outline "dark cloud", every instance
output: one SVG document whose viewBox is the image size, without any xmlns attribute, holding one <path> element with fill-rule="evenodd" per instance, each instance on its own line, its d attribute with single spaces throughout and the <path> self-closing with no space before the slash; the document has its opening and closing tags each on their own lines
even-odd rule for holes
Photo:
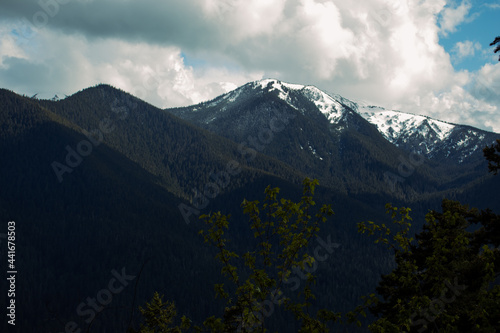
<svg viewBox="0 0 500 333">
<path fill-rule="evenodd" d="M 205 48 L 218 43 L 215 35 L 217 31 L 200 9 L 199 2 L 187 0 L 177 1 L 160 1 L 152 0 L 130 1 L 107 0 L 91 1 L 65 0 L 60 3 L 56 0 L 41 1 L 33 0 L 22 1 L 14 0 L 2 0 L 0 7 L 0 19 L 21 20 L 36 28 L 44 28 L 55 29 L 68 33 L 75 33 L 82 34 L 88 38 L 117 38 L 133 42 L 144 42 L 162 45 L 170 45 L 175 44 L 187 49 Z"/>
<path fill-rule="evenodd" d="M 0 77 L 8 77 L 9 79 L 10 88 L 15 90 L 22 87 L 24 91 L 25 87 L 30 85 L 42 87 L 46 86 L 50 80 L 51 74 L 51 68 L 45 64 L 39 64 L 33 63 L 25 59 L 8 57 L 3 59 L 4 68 L 0 68 Z"/>
</svg>

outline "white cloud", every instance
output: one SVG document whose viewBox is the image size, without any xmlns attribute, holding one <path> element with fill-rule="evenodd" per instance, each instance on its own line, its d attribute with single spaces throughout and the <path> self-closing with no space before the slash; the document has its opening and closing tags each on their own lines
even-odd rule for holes
<svg viewBox="0 0 500 333">
<path fill-rule="evenodd" d="M 353 99 L 486 128 L 491 128 L 485 117 L 500 124 L 500 116 L 496 108 L 500 102 L 493 98 L 481 98 L 469 91 L 478 78 L 489 70 L 486 66 L 479 74 L 455 71 L 450 56 L 438 42 L 441 35 L 455 31 L 458 25 L 470 19 L 471 1 L 453 5 L 444 0 L 361 0 L 354 2 L 339 0 L 207 0 L 122 2 L 118 7 L 116 0 L 85 2 L 71 2 L 61 8 L 59 13 L 27 43 L 12 43 L 12 35 L 0 43 L 3 66 L 0 70 L 0 85 L 22 92 L 37 92 L 42 89 L 50 93 L 63 91 L 68 94 L 100 82 L 115 85 L 161 107 L 186 105 L 212 98 L 241 84 L 264 77 L 274 77 L 294 83 L 313 84 L 322 89 Z M 464 41 L 456 45 L 455 58 L 471 56 L 479 50 L 476 42 Z M 33 15 L 31 11 L 12 0 L 5 0 L 9 6 L 1 15 Z M 0 19 L 0 27 L 8 33 L 13 28 Z M 184 54 L 190 59 L 200 59 L 189 67 L 183 59 Z M 38 73 L 40 79 L 34 80 L 27 70 Z"/>
<path fill-rule="evenodd" d="M 485 4 L 484 5 L 484 6 L 489 8 L 492 9 L 500 9 L 500 3 L 487 3 Z"/>
<path fill-rule="evenodd" d="M 461 61 L 463 59 L 467 57 L 471 57 L 475 55 L 476 51 L 481 51 L 482 47 L 480 43 L 478 42 L 474 42 L 467 40 L 465 41 L 456 43 L 452 50 L 455 54 L 457 61 Z"/>
<path fill-rule="evenodd" d="M 475 74 L 474 78 L 475 84 L 473 90 L 475 96 L 479 99 L 486 102 L 494 104 L 500 105 L 500 62 L 496 62 L 495 64 L 486 64 Z"/>
<path fill-rule="evenodd" d="M 460 85 L 454 85 L 444 92 L 437 94 L 430 92 L 426 95 L 421 96 L 415 102 L 414 106 L 406 105 L 405 110 L 418 114 L 425 114 L 435 118 L 454 123 L 463 124 L 469 124 L 477 127 L 484 128 L 496 131 L 500 131 L 500 126 L 491 126 L 492 122 L 498 119 L 498 108 L 490 103 L 478 99 Z"/>
<path fill-rule="evenodd" d="M 447 7 L 442 11 L 441 15 L 442 15 L 440 23 L 441 33 L 446 36 L 450 33 L 457 31 L 457 26 L 466 21 L 472 19 L 467 17 L 472 6 L 471 2 L 468 0 L 463 0 L 461 4 L 456 7 Z"/>
<path fill-rule="evenodd" d="M 198 103 L 226 92 L 235 84 L 242 84 L 261 77 L 262 73 L 247 74 L 243 73 L 233 73 L 224 68 L 196 69 L 185 65 L 179 48 L 156 46 L 143 43 L 133 43 L 112 39 L 106 39 L 89 41 L 79 35 L 65 35 L 48 30 L 43 30 L 37 35 L 36 54 L 32 48 L 33 44 L 25 45 L 24 50 L 18 46 L 15 52 L 5 53 L 2 45 L 2 54 L 8 60 L 0 77 L 0 86 L 8 87 L 22 93 L 30 94 L 39 93 L 39 96 L 48 98 L 56 94 L 70 94 L 98 83 L 107 83 L 131 93 L 159 107 L 172 107 Z M 16 80 L 9 80 L 9 74 L 21 71 L 29 65 L 37 67 L 39 71 L 20 77 Z M 33 76 L 38 76 L 35 82 L 42 80 L 44 84 L 34 85 Z"/>
<path fill-rule="evenodd" d="M 4 59 L 10 57 L 24 58 L 26 57 L 25 53 L 21 47 L 16 43 L 16 38 L 12 35 L 11 31 L 8 26 L 0 26 L 0 68 L 4 67 L 3 62 Z"/>
<path fill-rule="evenodd" d="M 425 94 L 421 94 L 416 96 L 407 103 L 392 106 L 395 108 L 418 114 L 424 114 L 439 119 L 460 124 L 466 124 L 500 133 L 500 62 L 493 65 L 488 64 L 476 73 L 470 73 L 466 71 L 457 73 L 456 77 L 456 82 L 443 91 L 438 93 L 430 91 Z"/>
<path fill-rule="evenodd" d="M 338 60 L 347 56 L 346 52 L 339 46 L 354 44 L 354 33 L 348 29 L 345 29 L 342 25 L 342 18 L 338 8 L 331 2 L 320 3 L 313 0 L 302 0 L 297 9 L 297 14 L 293 21 L 297 22 L 296 31 L 289 31 L 290 35 L 295 35 L 294 41 L 298 47 L 302 48 L 305 62 L 309 60 L 310 64 L 304 63 L 305 67 L 309 67 L 313 71 L 314 75 L 322 79 L 334 76 Z M 289 26 L 293 23 L 289 21 Z"/>
</svg>

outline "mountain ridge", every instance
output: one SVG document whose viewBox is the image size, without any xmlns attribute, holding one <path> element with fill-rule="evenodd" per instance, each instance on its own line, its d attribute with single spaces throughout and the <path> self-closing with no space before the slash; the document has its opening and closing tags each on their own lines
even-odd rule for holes
<svg viewBox="0 0 500 333">
<path fill-rule="evenodd" d="M 243 96 L 253 89 L 256 95 L 263 94 L 273 94 L 296 110 L 304 114 L 313 107 L 296 96 L 300 94 L 314 104 L 317 110 L 323 114 L 330 123 L 340 131 L 350 124 L 345 119 L 351 111 L 360 115 L 371 124 L 375 126 L 381 135 L 389 142 L 408 151 L 422 154 L 431 159 L 435 158 L 460 163 L 464 163 L 472 154 L 476 161 L 481 157 L 483 147 L 487 144 L 494 143 L 497 133 L 487 131 L 467 125 L 457 124 L 436 119 L 432 117 L 393 110 L 388 110 L 382 107 L 366 105 L 352 101 L 337 94 L 330 94 L 319 89 L 315 86 L 285 83 L 275 79 L 264 79 L 247 83 L 225 94 L 219 96 L 209 101 L 186 107 L 165 109 L 187 120 L 193 120 L 198 117 L 195 121 L 198 125 L 209 124 L 224 113 L 230 105 L 242 100 Z M 198 114 L 201 108 L 211 109 L 204 118 Z M 457 153 L 452 152 L 457 149 Z"/>
<path fill-rule="evenodd" d="M 247 88 L 260 88 L 270 93 L 274 91 L 278 92 L 278 97 L 297 110 L 304 112 L 304 108 L 290 97 L 290 91 L 305 93 L 316 106 L 332 124 L 339 124 L 347 108 L 357 113 L 375 126 L 382 136 L 392 143 L 407 150 L 412 149 L 430 158 L 440 155 L 440 159 L 457 161 L 462 164 L 468 157 L 481 150 L 485 145 L 479 146 L 484 140 L 490 144 L 496 140 L 492 138 L 496 133 L 467 125 L 440 120 L 426 115 L 387 109 L 383 107 L 352 101 L 340 95 L 323 91 L 313 85 L 293 84 L 270 78 L 249 82 L 233 90 L 207 101 L 193 105 L 179 108 L 168 108 L 164 110 L 184 109 L 188 107 L 193 113 L 197 111 L 199 106 L 216 107 L 221 104 L 232 103 L 236 101 Z M 212 115 L 203 121 L 208 123 L 214 120 L 216 116 Z M 453 132 L 464 131 L 468 134 L 455 133 L 452 140 L 448 140 Z M 452 154 L 454 148 L 460 149 L 460 154 Z M 438 149 L 441 144 L 446 145 L 446 149 Z M 222 105 L 220 109 L 225 110 L 226 105 Z M 344 127 L 338 126 L 339 131 Z M 104 83 L 97 86 L 106 86 Z M 65 100 L 71 96 L 59 100 Z M 448 130 L 442 129 L 448 126 Z"/>
<path fill-rule="evenodd" d="M 18 314 L 20 331 L 62 331 L 65 322 L 74 321 L 83 329 L 89 325 L 75 309 L 88 297 L 96 294 L 110 278 L 110 271 L 123 269 L 137 277 L 137 289 L 130 284 L 119 297 L 113 297 L 113 310 L 103 312 L 92 327 L 95 332 L 125 331 L 131 319 L 126 307 L 144 304 L 157 289 L 177 304 L 180 313 L 200 322 L 222 309 L 213 297 L 213 285 L 220 282 L 220 268 L 214 259 L 216 252 L 203 242 L 198 233 L 203 226 L 197 216 L 218 211 L 232 215 L 227 234 L 236 253 L 252 250 L 252 234 L 247 231 L 248 219 L 240 210 L 241 200 L 262 200 L 265 186 L 280 187 L 280 197 L 300 200 L 302 180 L 306 177 L 321 179 L 314 198 L 318 205 L 331 204 L 336 214 L 331 222 L 321 226 L 321 234 L 342 246 L 318 271 L 317 294 L 326 296 L 317 300 L 317 306 L 346 311 L 359 304 L 359 297 L 373 291 L 380 275 L 389 272 L 392 264 L 387 253 L 358 233 L 355 223 L 368 220 L 387 222 L 384 206 L 387 202 L 412 208 L 415 229 L 421 226 L 427 209 L 438 209 L 442 198 L 458 199 L 479 207 L 500 208 L 498 198 L 492 195 L 500 185 L 500 178 L 488 175 L 486 161 L 455 164 L 425 158 L 421 160 L 386 140 L 377 129 L 349 106 L 341 101 L 339 123 L 332 124 L 310 99 L 291 90 L 285 92 L 297 109 L 289 105 L 271 83 L 242 93 L 232 102 L 227 98 L 216 105 L 200 107 L 198 115 L 209 119 L 206 110 L 219 116 L 201 127 L 108 85 L 92 87 L 59 101 L 37 100 L 0 90 L 0 153 L 9 162 L 0 164 L 0 213 L 4 221 L 16 221 L 19 235 L 19 262 L 23 262 L 23 274 L 19 274 Z M 297 331 L 294 322 L 277 314 L 270 319 L 283 331 Z M 51 165 L 55 161 L 72 168 L 60 183 Z M 186 222 L 179 209 L 181 203 L 193 213 Z M 237 162 L 240 170 L 235 176 L 226 168 Z M 101 142 L 90 150 L 91 141 Z M 224 105 L 227 112 L 218 114 Z"/>
</svg>

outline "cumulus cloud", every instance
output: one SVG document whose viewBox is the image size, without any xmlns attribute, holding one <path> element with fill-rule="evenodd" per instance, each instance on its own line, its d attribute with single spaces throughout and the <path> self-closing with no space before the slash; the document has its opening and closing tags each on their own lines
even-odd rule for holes
<svg viewBox="0 0 500 333">
<path fill-rule="evenodd" d="M 448 33 L 455 32 L 457 28 L 457 26 L 466 21 L 474 20 L 474 17 L 468 19 L 467 16 L 472 6 L 471 2 L 468 0 L 463 0 L 460 5 L 455 7 L 449 6 L 444 9 L 441 14 L 442 17 L 440 23 L 441 33 L 446 37 Z"/>
<path fill-rule="evenodd" d="M 467 0 L 458 3 L 442 0 L 361 0 L 354 2 L 335 0 L 172 0 L 168 1 L 76 0 L 46 0 L 53 6 L 46 10 L 36 1 L 1 0 L 0 9 L 0 31 L 3 35 L 0 44 L 0 85 L 23 92 L 43 89 L 69 93 L 100 82 L 110 83 L 161 107 L 186 105 L 212 98 L 241 84 L 265 77 L 272 77 L 293 83 L 312 84 L 324 90 L 357 100 L 491 129 L 494 122 L 500 123 L 496 99 L 478 96 L 470 89 L 487 73 L 496 77 L 496 70 L 485 67 L 479 73 L 457 72 L 453 67 L 451 57 L 471 57 L 478 49 L 477 44 L 467 41 L 456 44 L 454 53 L 450 56 L 439 43 L 439 38 L 456 30 L 461 23 L 471 20 L 471 3 Z M 28 69 L 43 78 L 45 84 L 38 86 L 40 79 L 29 81 Z"/>
<path fill-rule="evenodd" d="M 456 43 L 452 50 L 452 53 L 453 51 L 458 62 L 465 58 L 474 56 L 476 53 L 476 51 L 480 51 L 482 48 L 481 44 L 478 42 L 474 42 L 467 40 L 465 41 Z"/>
<path fill-rule="evenodd" d="M 500 105 L 500 62 L 493 64 L 487 64 L 481 68 L 478 72 L 474 77 L 475 81 L 475 84 L 473 88 L 473 91 L 477 99 L 493 104 Z"/>
<path fill-rule="evenodd" d="M 10 57 L 22 58 L 26 57 L 21 47 L 17 45 L 15 36 L 12 36 L 8 28 L 4 26 L 0 26 L 0 68 L 5 67 L 4 60 Z"/>
<path fill-rule="evenodd" d="M 226 92 L 238 84 L 242 84 L 260 78 L 263 73 L 245 74 L 232 73 L 225 68 L 194 69 L 186 65 L 179 48 L 150 45 L 146 43 L 132 43 L 116 39 L 104 39 L 89 41 L 80 35 L 66 35 L 48 30 L 38 32 L 35 43 L 18 46 L 8 56 L 2 56 L 3 67 L 0 67 L 0 85 L 23 93 L 32 94 L 36 93 L 45 98 L 52 97 L 56 93 L 69 95 L 79 90 L 98 83 L 107 83 L 131 93 L 159 107 L 171 107 L 195 104 Z"/>
</svg>

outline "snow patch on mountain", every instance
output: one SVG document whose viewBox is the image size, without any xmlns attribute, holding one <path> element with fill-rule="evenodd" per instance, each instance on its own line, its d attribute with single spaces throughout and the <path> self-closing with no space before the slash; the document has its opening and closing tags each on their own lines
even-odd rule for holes
<svg viewBox="0 0 500 333">
<path fill-rule="evenodd" d="M 424 137 L 428 138 L 434 133 L 436 137 L 435 141 L 439 140 L 442 141 L 447 139 L 456 126 L 446 122 L 437 120 L 424 116 L 417 115 L 391 110 L 387 110 L 381 107 L 369 106 L 358 106 L 358 111 L 366 120 L 375 125 L 381 134 L 390 142 L 394 143 L 403 136 L 408 135 L 409 131 L 416 131 Z"/>
<path fill-rule="evenodd" d="M 278 90 L 278 97 L 287 103 L 296 110 L 299 110 L 298 106 L 294 104 L 290 96 L 290 91 L 298 92 L 302 94 L 308 99 L 315 104 L 319 111 L 324 114 L 331 124 L 337 124 L 344 112 L 345 108 L 338 100 L 345 101 L 348 106 L 352 108 L 356 107 L 354 103 L 339 96 L 334 97 L 313 86 L 307 86 L 296 84 L 285 83 L 275 79 L 265 79 L 254 82 L 254 88 L 267 89 L 270 84 L 272 88 L 268 91 Z M 300 110 L 302 113 L 306 110 Z"/>
<path fill-rule="evenodd" d="M 471 143 L 472 140 L 471 139 L 475 137 L 473 136 L 476 136 L 475 140 L 476 139 L 481 141 L 485 139 L 485 135 L 483 134 L 479 134 L 479 135 L 471 130 L 468 130 L 467 132 L 467 136 L 456 143 L 457 146 L 462 147 L 468 147 Z"/>
<path fill-rule="evenodd" d="M 68 97 L 67 95 L 64 95 L 64 97 L 60 97 L 58 94 L 50 95 L 42 93 L 41 94 L 37 93 L 30 97 L 31 99 L 40 100 L 46 100 L 50 101 L 55 102 L 61 101 Z M 64 94 L 59 94 L 62 95 Z M 53 97 L 48 97 L 51 96 Z"/>
<path fill-rule="evenodd" d="M 336 100 L 331 96 L 324 92 L 313 86 L 308 86 L 304 88 L 304 94 L 315 104 L 319 111 L 323 113 L 332 124 L 337 124 L 343 114 L 344 110 L 344 106 Z"/>
<path fill-rule="evenodd" d="M 207 115 L 202 121 L 206 124 L 212 123 L 227 110 L 237 106 L 240 101 L 245 101 L 248 97 L 264 95 L 271 92 L 294 109 L 305 115 L 310 114 L 310 102 L 323 114 L 329 123 L 336 125 L 336 130 L 341 132 L 349 127 L 349 117 L 345 117 L 348 112 L 355 112 L 374 125 L 384 138 L 393 144 L 401 148 L 421 152 L 431 159 L 435 156 L 453 157 L 461 163 L 484 145 L 483 141 L 491 135 L 481 130 L 434 119 L 427 116 L 417 115 L 370 105 L 365 103 L 354 102 L 339 95 L 327 93 L 313 86 L 286 83 L 275 79 L 265 79 L 249 83 L 212 100 L 192 107 L 191 111 L 203 110 L 207 106 L 211 109 Z M 322 159 L 313 147 L 306 145 L 300 147 L 301 151 L 307 149 L 318 158 Z M 233 107 L 229 105 L 235 103 Z"/>
<path fill-rule="evenodd" d="M 304 88 L 304 85 L 293 84 L 282 82 L 278 80 L 274 79 L 262 79 L 264 80 L 257 81 L 255 82 L 256 86 L 260 86 L 261 89 L 265 89 L 271 82 L 272 84 L 273 89 L 269 90 L 272 91 L 276 89 L 284 93 L 283 87 L 285 87 L 292 90 L 300 90 Z"/>
<path fill-rule="evenodd" d="M 235 102 L 241 94 L 242 93 L 242 89 L 236 89 L 226 94 L 224 97 L 229 102 Z"/>
<path fill-rule="evenodd" d="M 487 139 L 491 135 L 481 130 L 462 125 L 453 124 L 443 121 L 433 119 L 427 116 L 418 115 L 392 110 L 387 110 L 381 107 L 362 105 L 358 105 L 357 112 L 377 128 L 380 133 L 390 142 L 397 146 L 416 151 L 424 154 L 429 158 L 442 155 L 446 158 L 454 157 L 452 158 L 461 164 L 474 154 L 482 149 L 485 144 L 490 144 Z"/>
<path fill-rule="evenodd" d="M 269 92 L 276 90 L 278 91 L 278 97 L 287 103 L 295 109 L 298 110 L 298 108 L 292 101 L 289 94 L 291 90 L 300 90 L 304 88 L 304 85 L 299 85 L 286 83 L 282 83 L 281 81 L 274 79 L 265 79 L 258 81 L 254 82 L 254 88 L 267 89 L 271 83 L 271 88 Z"/>
</svg>

